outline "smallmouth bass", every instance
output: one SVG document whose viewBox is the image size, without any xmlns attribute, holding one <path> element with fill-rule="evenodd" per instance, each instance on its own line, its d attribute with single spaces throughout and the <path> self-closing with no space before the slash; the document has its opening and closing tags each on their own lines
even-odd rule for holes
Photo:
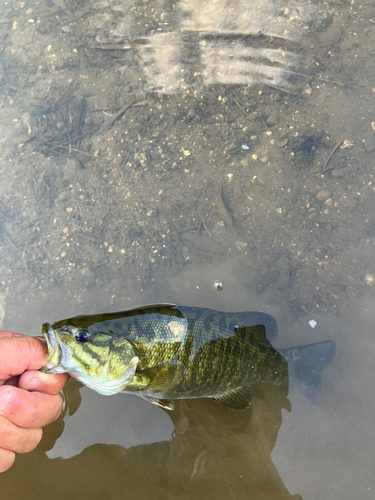
<svg viewBox="0 0 375 500">
<path fill-rule="evenodd" d="M 83 384 L 101 394 L 108 395 L 122 392 L 135 394 L 166 409 L 173 410 L 173 399 L 211 398 L 234 410 L 245 410 L 251 403 L 253 384 L 268 383 L 282 386 L 288 394 L 288 364 L 298 368 L 296 372 L 299 378 L 305 378 L 303 365 L 308 363 L 308 354 L 311 350 L 317 360 L 309 365 L 308 384 L 318 385 L 320 381 L 320 372 L 333 359 L 335 352 L 335 343 L 330 341 L 283 350 L 276 350 L 271 343 L 277 336 L 277 324 L 272 316 L 258 312 L 229 313 L 194 307 L 183 307 L 166 304 L 147 306 L 122 312 L 76 317 L 59 321 L 52 325 L 45 323 L 42 327 L 42 332 L 46 339 L 49 353 L 47 364 L 43 370 L 48 373 L 68 373 Z"/>
</svg>

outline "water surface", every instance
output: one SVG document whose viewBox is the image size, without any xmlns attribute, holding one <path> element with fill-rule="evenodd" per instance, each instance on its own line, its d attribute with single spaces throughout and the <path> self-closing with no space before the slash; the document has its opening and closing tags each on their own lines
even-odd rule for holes
<svg viewBox="0 0 375 500">
<path fill-rule="evenodd" d="M 321 391 L 312 399 L 301 384 L 290 384 L 291 412 L 286 411 L 285 397 L 271 386 L 258 387 L 250 410 L 238 413 L 206 400 L 180 401 L 172 414 L 131 395 L 101 396 L 72 383 L 66 388 L 69 408 L 59 421 L 46 428 L 43 441 L 33 453 L 18 457 L 14 468 L 0 476 L 1 491 L 11 500 L 40 498 L 169 498 L 266 499 L 373 498 L 374 366 L 373 324 L 375 207 L 373 165 L 375 142 L 373 42 L 375 11 L 372 4 L 257 2 L 206 1 L 202 2 L 69 2 L 54 1 L 7 3 L 0 7 L 0 315 L 3 328 L 38 336 L 41 324 L 80 314 L 120 310 L 148 303 L 172 303 L 231 311 L 258 310 L 274 315 L 280 330 L 275 346 L 280 348 L 334 339 L 337 356 L 323 373 Z M 224 284 L 221 292 L 214 286 L 217 279 Z"/>
</svg>

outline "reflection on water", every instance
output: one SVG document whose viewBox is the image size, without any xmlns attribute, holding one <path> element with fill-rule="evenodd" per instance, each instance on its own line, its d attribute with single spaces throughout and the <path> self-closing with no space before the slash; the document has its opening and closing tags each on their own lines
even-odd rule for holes
<svg viewBox="0 0 375 500">
<path fill-rule="evenodd" d="M 14 467 L 0 477 L 0 490 L 10 500 L 41 498 L 187 498 L 290 498 L 373 499 L 374 358 L 373 327 L 375 216 L 373 160 L 375 149 L 373 105 L 375 71 L 372 63 L 375 10 L 373 3 L 286 1 L 205 0 L 201 2 L 28 0 L 0 4 L 0 322 L 4 328 L 37 335 L 43 322 L 70 316 L 125 309 L 147 303 L 169 302 L 226 311 L 257 310 L 273 315 L 280 326 L 276 349 L 334 339 L 337 346 L 336 358 L 323 374 L 321 391 L 313 401 L 297 382 L 290 387 L 291 412 L 282 411 L 286 401 L 274 387 L 260 388 L 251 408 L 240 415 L 205 400 L 179 402 L 173 415 L 130 395 L 103 397 L 82 388 L 82 403 L 71 401 L 74 390 L 69 388 L 71 414 L 46 429 L 44 440 L 36 452 L 18 457 Z M 215 284 L 219 279 L 223 286 L 219 294 Z"/>
<path fill-rule="evenodd" d="M 197 35 L 183 33 L 178 37 L 174 34 L 167 34 L 151 37 L 148 42 L 147 49 L 139 49 L 138 53 L 147 68 L 145 72 L 148 81 L 145 85 L 146 89 L 169 93 L 188 88 L 195 88 L 202 85 L 223 84 L 235 84 L 252 85 L 262 83 L 267 83 L 278 87 L 293 88 L 296 78 L 303 75 L 296 73 L 301 62 L 297 53 L 287 49 L 280 50 L 280 41 L 275 41 L 263 35 L 260 37 L 201 34 Z M 189 79 L 191 68 L 195 68 L 194 78 Z"/>
<path fill-rule="evenodd" d="M 140 498 L 193 498 L 214 491 L 217 498 L 286 498 L 299 493 L 304 499 L 332 495 L 339 489 L 341 498 L 350 499 L 359 487 L 370 500 L 372 469 L 366 462 L 372 458 L 369 448 L 374 402 L 370 397 L 374 372 L 371 354 L 371 320 L 359 321 L 367 309 L 349 313 L 340 321 L 325 314 L 314 314 L 317 325 L 313 331 L 304 317 L 296 321 L 287 311 L 286 298 L 275 306 L 267 306 L 267 310 L 278 318 L 281 346 L 304 337 L 306 343 L 327 339 L 327 332 L 338 344 L 338 355 L 333 363 L 323 374 L 322 389 L 313 403 L 297 381 L 291 381 L 291 414 L 282 409 L 289 405 L 282 390 L 272 386 L 258 386 L 252 406 L 246 412 L 233 412 L 214 402 L 203 400 L 177 401 L 175 413 L 165 411 L 134 396 L 120 395 L 107 398 L 83 388 L 81 404 L 76 383 L 67 385 L 67 407 L 65 417 L 47 428 L 41 446 L 33 453 L 17 457 L 16 466 L 0 477 L 0 484 L 7 497 L 16 500 L 26 491 L 30 499 L 43 497 L 46 491 L 59 498 L 79 494 L 83 498 L 122 498 L 130 492 L 136 492 Z M 256 310 L 271 302 L 271 295 L 255 296 L 243 286 L 235 266 L 232 262 L 218 267 L 202 268 L 173 279 L 176 289 L 173 293 L 177 299 L 201 301 L 209 292 L 219 271 L 224 287 L 222 292 L 209 295 L 208 305 L 218 307 L 221 300 L 232 309 L 231 297 L 237 296 L 239 310 L 249 300 Z M 355 472 L 356 480 L 346 471 L 351 468 Z M 360 322 L 363 328 L 360 332 L 355 326 Z M 167 296 L 165 290 L 159 290 L 162 295 Z M 346 330 L 354 335 L 343 335 Z"/>
<path fill-rule="evenodd" d="M 42 444 L 32 456 L 20 457 L 15 466 L 2 481 L 2 491 L 7 494 L 7 498 L 18 498 L 26 490 L 30 499 L 43 498 L 46 491 L 53 492 L 53 496 L 58 499 L 73 495 L 83 497 L 121 499 L 133 492 L 140 498 L 175 498 L 188 499 L 203 496 L 207 498 L 260 498 L 277 499 L 302 498 L 298 495 L 290 495 L 280 477 L 270 455 L 276 441 L 281 421 L 281 409 L 289 405 L 284 393 L 273 386 L 256 389 L 253 406 L 245 412 L 232 412 L 212 402 L 204 400 L 178 401 L 174 412 L 168 412 L 168 417 L 172 419 L 174 430 L 170 440 L 157 443 L 126 448 L 116 445 L 95 444 L 70 459 L 57 458 L 48 460 L 43 452 L 62 433 L 61 420 L 48 428 Z M 18 490 L 15 479 L 27 467 L 32 472 Z"/>
</svg>

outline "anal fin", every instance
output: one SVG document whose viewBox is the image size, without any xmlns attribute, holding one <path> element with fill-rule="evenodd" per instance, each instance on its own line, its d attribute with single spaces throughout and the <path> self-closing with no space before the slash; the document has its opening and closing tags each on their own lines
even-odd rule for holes
<svg viewBox="0 0 375 500">
<path fill-rule="evenodd" d="M 151 403 L 157 405 L 166 410 L 173 411 L 175 408 L 173 401 L 166 399 L 161 399 L 150 397 L 152 396 L 147 396 L 141 395 L 142 398 Z"/>
<path fill-rule="evenodd" d="M 221 395 L 210 398 L 233 410 L 241 411 L 246 410 L 250 406 L 253 396 L 253 391 L 251 386 L 245 386 L 235 389 L 231 390 Z"/>
</svg>

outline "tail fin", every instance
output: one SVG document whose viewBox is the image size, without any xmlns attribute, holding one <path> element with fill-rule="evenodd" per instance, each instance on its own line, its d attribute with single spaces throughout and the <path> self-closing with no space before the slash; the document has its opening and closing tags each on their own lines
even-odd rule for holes
<svg viewBox="0 0 375 500">
<path fill-rule="evenodd" d="M 336 350 L 336 345 L 334 341 L 325 341 L 323 342 L 285 349 L 278 350 L 288 362 L 289 374 L 289 378 L 292 380 L 302 381 L 313 395 L 321 389 L 321 379 L 322 371 L 331 363 L 335 356 Z"/>
</svg>

